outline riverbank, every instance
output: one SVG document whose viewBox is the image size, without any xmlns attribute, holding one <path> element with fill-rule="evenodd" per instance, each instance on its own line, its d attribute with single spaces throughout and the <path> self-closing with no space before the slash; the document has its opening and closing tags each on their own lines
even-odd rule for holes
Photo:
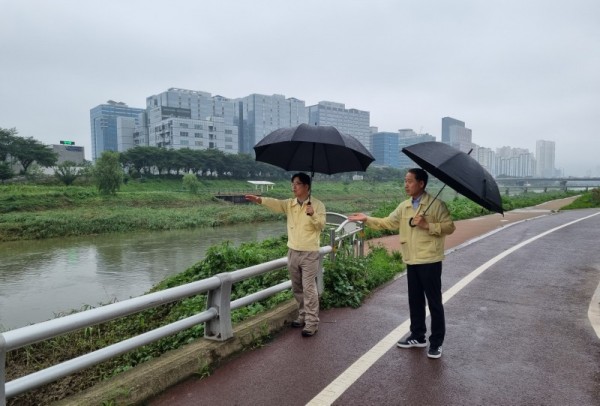
<svg viewBox="0 0 600 406">
<path fill-rule="evenodd" d="M 91 186 L 0 185 L 0 242 L 141 231 L 153 231 L 187 229 L 280 220 L 283 216 L 257 205 L 228 203 L 216 197 L 221 193 L 234 191 L 238 194 L 258 194 L 279 198 L 289 198 L 289 181 L 277 181 L 271 190 L 262 192 L 243 181 L 205 181 L 198 193 L 183 192 L 181 181 L 170 179 L 158 179 L 144 182 L 129 182 L 114 196 L 102 196 Z M 327 211 L 340 213 L 390 211 L 405 197 L 402 182 L 346 182 L 320 181 L 313 185 L 313 194 L 325 202 Z M 488 212 L 446 187 L 441 198 L 446 201 L 455 220 L 480 216 Z M 503 196 L 503 204 L 506 210 L 573 195 L 569 192 L 553 192 L 549 193 L 534 193 L 518 196 Z M 433 193 L 440 187 L 434 183 L 429 187 Z"/>
<path fill-rule="evenodd" d="M 137 231 L 152 231 L 196 228 L 280 220 L 282 216 L 257 205 L 228 203 L 217 198 L 218 194 L 234 191 L 239 194 L 258 194 L 280 198 L 290 197 L 289 182 L 285 181 L 276 182 L 272 190 L 261 192 L 244 181 L 205 181 L 199 192 L 195 194 L 181 190 L 181 181 L 160 179 L 155 181 L 129 182 L 114 196 L 103 196 L 90 186 L 0 185 L 0 242 Z M 381 202 L 390 200 L 390 196 L 397 196 L 401 193 L 399 183 L 383 182 L 374 184 L 333 182 L 321 182 L 312 192 L 327 203 L 327 210 L 345 213 L 361 210 L 373 210 Z"/>
</svg>

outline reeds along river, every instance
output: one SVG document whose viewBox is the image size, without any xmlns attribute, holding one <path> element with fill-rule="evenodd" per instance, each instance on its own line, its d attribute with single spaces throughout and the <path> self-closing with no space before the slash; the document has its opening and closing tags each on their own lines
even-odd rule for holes
<svg viewBox="0 0 600 406">
<path fill-rule="evenodd" d="M 204 254 L 209 247 L 228 240 L 235 245 L 248 241 L 258 241 L 285 234 L 285 221 L 271 223 L 245 224 L 233 226 L 172 231 L 117 234 L 97 236 L 0 243 L 0 330 L 9 330 L 53 318 L 57 315 L 87 306 L 96 306 L 141 295 L 166 277 L 182 272 L 203 258 Z"/>
</svg>

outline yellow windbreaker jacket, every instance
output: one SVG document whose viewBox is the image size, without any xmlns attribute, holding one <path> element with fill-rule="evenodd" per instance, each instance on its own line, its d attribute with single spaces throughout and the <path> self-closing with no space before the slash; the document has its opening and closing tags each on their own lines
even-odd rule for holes
<svg viewBox="0 0 600 406">
<path fill-rule="evenodd" d="M 432 196 L 425 192 L 422 197 L 418 209 L 414 210 L 410 199 L 403 202 L 386 218 L 367 217 L 366 225 L 374 229 L 399 229 L 399 234 L 401 251 L 404 263 L 414 265 L 438 262 L 444 259 L 444 246 L 445 236 L 454 233 L 455 227 L 445 203 L 438 199 L 434 200 Z M 424 212 L 432 201 L 433 202 L 425 214 L 425 218 L 429 225 L 429 230 L 409 226 L 409 219 L 420 213 Z"/>
<path fill-rule="evenodd" d="M 320 236 L 321 232 L 324 228 L 326 220 L 326 213 L 324 204 L 319 200 L 312 197 L 310 199 L 314 212 L 312 216 L 306 215 L 306 201 L 301 206 L 295 198 L 282 200 L 266 197 L 262 197 L 262 205 L 275 212 L 282 212 L 287 214 L 288 248 L 299 251 L 318 251 L 320 246 Z"/>
</svg>

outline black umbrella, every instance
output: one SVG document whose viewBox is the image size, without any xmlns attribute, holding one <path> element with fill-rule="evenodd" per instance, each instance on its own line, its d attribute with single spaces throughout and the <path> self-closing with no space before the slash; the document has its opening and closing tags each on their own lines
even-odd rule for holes
<svg viewBox="0 0 600 406">
<path fill-rule="evenodd" d="M 491 211 L 503 214 L 502 201 L 497 184 L 492 175 L 468 154 L 441 142 L 424 142 L 401 148 L 403 152 L 426 171 L 458 192 L 478 204 Z"/>
<path fill-rule="evenodd" d="M 274 165 L 288 171 L 307 171 L 313 176 L 315 172 L 327 174 L 356 171 L 366 171 L 367 168 L 375 159 L 367 149 L 354 137 L 339 132 L 334 126 L 313 126 L 306 124 L 301 124 L 295 127 L 277 129 L 266 136 L 254 146 L 256 160 Z"/>
</svg>

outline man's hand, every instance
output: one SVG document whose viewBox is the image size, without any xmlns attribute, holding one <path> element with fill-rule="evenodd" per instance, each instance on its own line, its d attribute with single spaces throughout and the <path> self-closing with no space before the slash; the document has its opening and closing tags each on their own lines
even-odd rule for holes
<svg viewBox="0 0 600 406">
<path fill-rule="evenodd" d="M 251 202 L 258 203 L 256 204 L 261 204 L 262 202 L 262 198 L 258 196 L 254 195 L 245 195 L 245 199 Z"/>
<path fill-rule="evenodd" d="M 314 210 L 312 206 L 310 201 L 306 203 L 306 213 L 308 216 L 312 216 L 314 214 Z"/>
<path fill-rule="evenodd" d="M 429 229 L 429 225 L 428 223 L 422 215 L 416 215 L 412 220 L 413 227 L 414 226 L 416 226 L 423 229 L 427 230 Z"/>
<path fill-rule="evenodd" d="M 359 221 L 364 222 L 367 220 L 367 216 L 363 213 L 355 213 L 348 216 L 348 220 L 351 221 Z"/>
</svg>

